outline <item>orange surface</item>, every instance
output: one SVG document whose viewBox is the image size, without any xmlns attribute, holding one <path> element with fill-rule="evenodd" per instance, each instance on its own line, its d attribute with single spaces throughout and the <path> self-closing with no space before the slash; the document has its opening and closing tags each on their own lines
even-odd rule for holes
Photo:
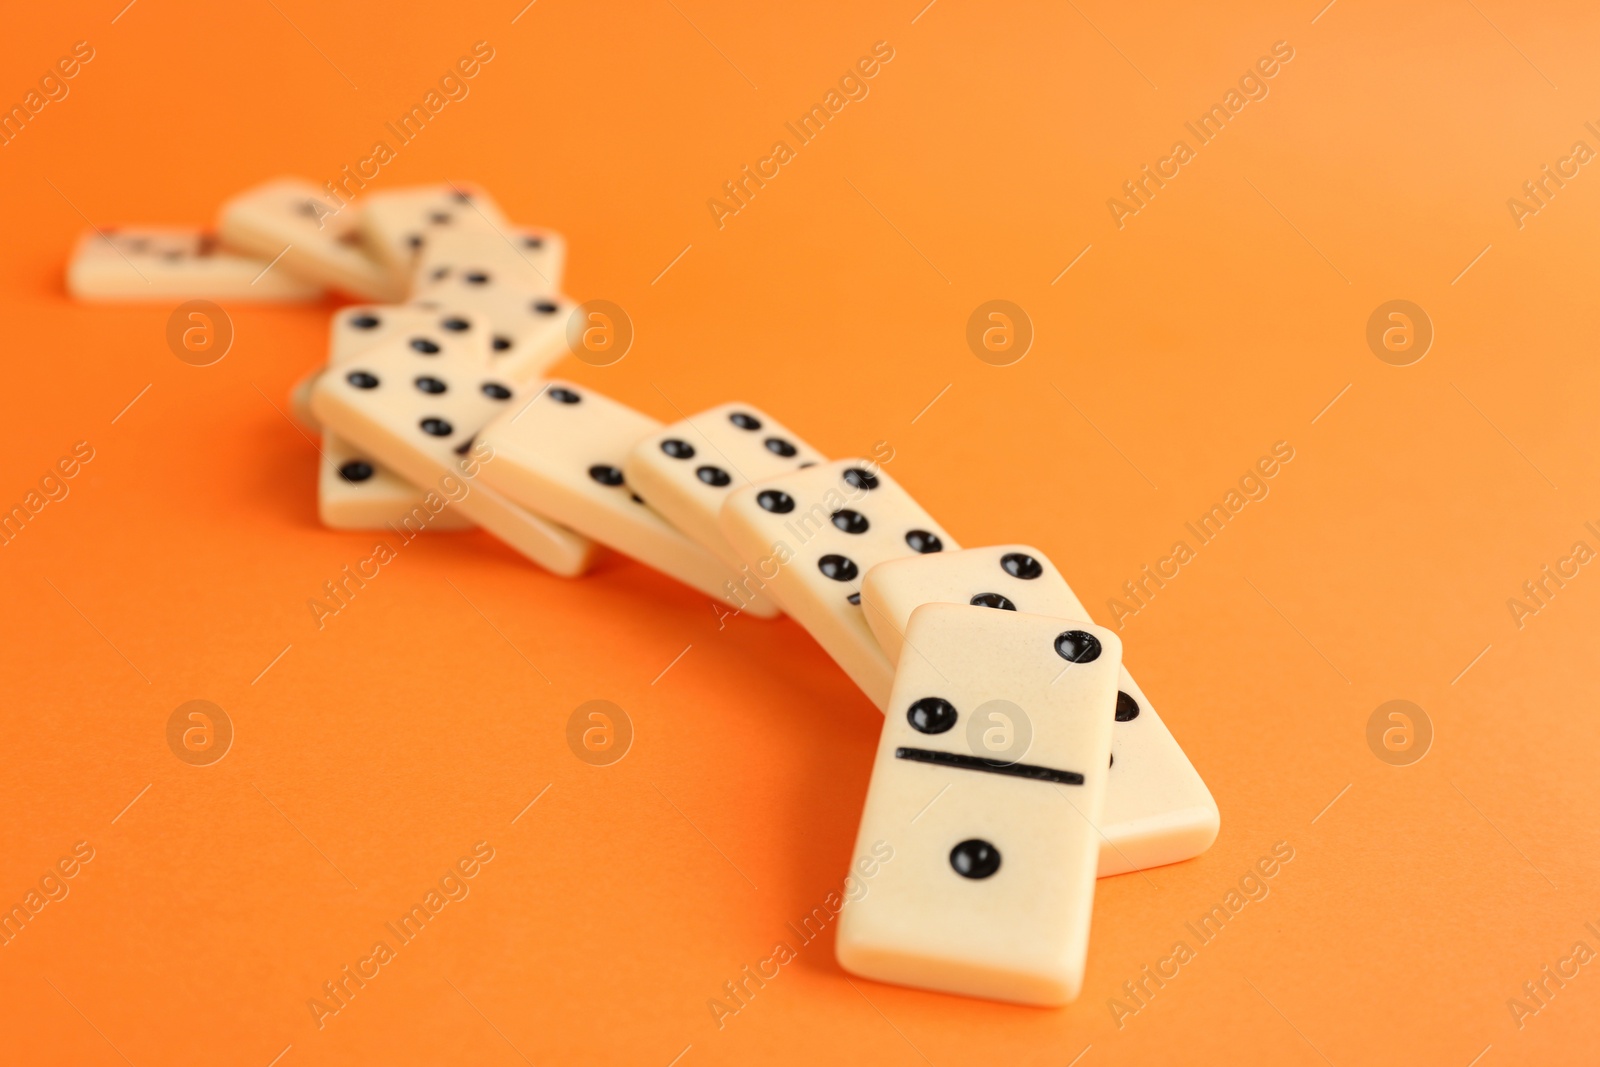
<svg viewBox="0 0 1600 1067">
<path fill-rule="evenodd" d="M 0 554 L 4 600 L 0 899 L 18 902 L 81 840 L 94 854 L 0 953 L 0 1041 L 12 1062 L 92 1064 L 535 1063 L 1022 1063 L 1547 1064 L 1590 1059 L 1600 1024 L 1600 962 L 1578 963 L 1600 947 L 1595 649 L 1600 565 L 1560 562 L 1578 541 L 1600 550 L 1594 350 L 1600 173 L 1571 162 L 1563 189 L 1518 220 L 1506 201 L 1595 135 L 1600 14 L 1585 4 L 1240 5 L 1216 14 L 1104 3 L 788 8 L 678 0 L 602 10 L 559 1 L 425 5 L 384 17 L 370 4 L 136 2 L 20 7 L 0 38 L 0 98 L 17 100 L 80 39 L 95 56 L 0 154 L 8 222 L 0 285 L 9 357 L 0 500 L 19 503 L 78 441 L 94 455 Z M 233 308 L 234 350 L 213 367 L 186 366 L 165 347 L 166 307 L 78 307 L 64 297 L 63 260 L 84 223 L 204 223 L 232 192 L 285 171 L 332 179 L 481 39 L 495 57 L 372 182 L 382 189 L 454 176 L 482 182 L 516 220 L 559 229 L 571 242 L 568 292 L 624 306 L 638 338 L 620 364 L 559 370 L 663 418 L 738 397 L 763 405 L 833 456 L 892 443 L 892 472 L 966 545 L 1028 540 L 1049 552 L 1097 614 L 1282 440 L 1294 458 L 1122 628 L 1129 663 L 1216 794 L 1223 833 L 1199 860 L 1101 883 L 1084 996 L 1062 1011 L 1018 1008 L 848 980 L 833 961 L 831 928 L 803 947 L 789 928 L 843 882 L 881 718 L 792 622 L 718 621 L 706 600 L 620 559 L 573 583 L 545 575 L 480 534 L 424 534 L 319 629 L 306 602 L 376 540 L 317 525 L 314 450 L 282 415 L 288 385 L 320 360 L 331 307 Z M 772 145 L 880 40 L 894 58 L 721 229 L 706 202 Z M 308 1006 L 481 841 L 492 854 L 429 924 L 320 1027 Z M 967 316 L 991 298 L 1024 307 L 1037 336 L 1020 363 L 991 367 L 966 348 Z M 1368 315 L 1393 298 L 1425 308 L 1437 337 L 1420 363 L 1391 367 L 1367 349 Z M 594 768 L 568 750 L 567 716 L 591 698 L 625 708 L 636 737 L 622 762 Z M 237 734 L 220 763 L 186 766 L 167 746 L 168 717 L 195 698 L 224 708 Z M 1394 698 L 1420 705 L 1435 735 L 1421 762 L 1391 767 L 1367 747 L 1368 717 Z M 1185 130 L 1281 40 L 1294 54 L 1209 145 Z M 1294 854 L 1206 945 L 1187 930 L 1281 841 Z M 1195 153 L 1120 230 L 1106 202 L 1182 138 Z M 719 1027 L 707 1003 L 782 940 L 796 957 Z M 1194 957 L 1143 1003 L 1123 991 L 1181 941 Z M 1532 614 L 1507 607 L 1547 564 L 1578 572 Z"/>
</svg>

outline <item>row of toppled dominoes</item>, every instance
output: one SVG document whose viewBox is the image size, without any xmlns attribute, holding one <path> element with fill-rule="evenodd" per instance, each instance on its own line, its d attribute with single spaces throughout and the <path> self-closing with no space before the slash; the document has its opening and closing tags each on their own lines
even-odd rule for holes
<svg viewBox="0 0 1600 1067">
<path fill-rule="evenodd" d="M 636 559 L 740 612 L 769 619 L 785 612 L 810 633 L 887 716 L 852 867 L 857 885 L 838 928 L 840 963 L 863 976 L 947 991 L 1048 1005 L 1073 998 L 1081 982 L 1095 878 L 1194 857 L 1214 840 L 1220 821 L 1210 792 L 1125 668 L 1116 634 L 1096 627 L 1057 569 L 1040 550 L 1024 544 L 964 549 L 882 469 L 888 455 L 830 461 L 765 411 L 730 402 L 667 425 L 582 385 L 545 374 L 565 347 L 570 304 L 558 295 L 564 248 L 558 236 L 511 229 L 485 195 L 450 186 L 373 196 L 347 223 L 391 279 L 383 291 L 365 269 L 331 267 L 350 247 L 281 259 L 291 275 L 367 296 L 405 289 L 408 304 L 348 306 L 334 316 L 327 369 L 296 386 L 295 410 L 325 432 L 319 508 L 326 523 L 350 528 L 480 526 L 556 575 L 580 576 L 602 545 Z M 316 211 L 295 207 L 280 183 L 237 200 L 223 219 L 249 217 L 261 256 Z"/>
</svg>

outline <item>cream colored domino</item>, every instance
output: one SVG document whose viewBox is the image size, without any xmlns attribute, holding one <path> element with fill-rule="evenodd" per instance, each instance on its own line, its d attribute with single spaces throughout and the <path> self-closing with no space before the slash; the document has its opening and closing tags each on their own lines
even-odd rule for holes
<svg viewBox="0 0 1600 1067">
<path fill-rule="evenodd" d="M 312 390 L 318 377 L 323 373 L 324 368 L 320 367 L 300 377 L 291 388 L 289 395 L 290 411 L 294 418 L 303 428 L 313 431 L 319 431 L 321 427 L 310 407 Z"/>
<path fill-rule="evenodd" d="M 486 367 L 489 363 L 492 339 L 491 327 L 486 319 L 469 311 L 446 311 L 409 305 L 356 305 L 340 309 L 331 320 L 329 342 L 329 365 L 343 365 L 374 347 L 394 339 L 422 335 L 451 343 L 462 355 L 475 354 Z"/>
<path fill-rule="evenodd" d="M 907 628 L 909 647 L 897 671 L 854 851 L 856 871 L 877 867 L 866 894 L 845 904 L 837 929 L 836 954 L 843 969 L 867 978 L 965 995 L 1048 1006 L 1074 1000 L 1082 986 L 1100 842 L 1095 826 L 1106 786 L 1121 645 L 1115 633 L 1086 623 L 937 602 L 916 609 Z"/>
<path fill-rule="evenodd" d="M 1214 798 L 1154 708 L 1123 666 L 1120 672 L 1112 750 L 1113 758 L 1102 815 L 1099 872 L 1101 877 L 1186 860 L 1208 849 L 1218 834 L 1221 819 Z M 870 569 L 862 584 L 862 602 L 869 624 L 891 662 L 901 659 L 904 629 L 914 609 L 929 602 L 961 603 L 1069 619 L 1086 619 L 1090 616 L 1057 569 L 1040 550 L 1028 545 L 1004 545 L 893 560 Z"/>
<path fill-rule="evenodd" d="M 446 351 L 427 352 L 399 338 L 367 352 L 353 362 L 320 377 L 312 393 L 313 412 L 327 426 L 418 487 L 450 499 L 461 512 L 518 551 L 556 574 L 575 577 L 589 567 L 596 549 L 590 540 L 526 511 L 477 479 L 484 465 L 493 461 L 493 453 L 474 441 L 475 435 L 501 412 L 515 408 L 516 389 L 492 375 L 477 357 Z"/>
<path fill-rule="evenodd" d="M 367 459 L 364 452 L 333 434 L 325 434 L 322 441 L 318 491 L 318 512 L 323 525 L 336 529 L 374 530 L 387 528 L 455 530 L 472 528 L 474 524 L 456 508 L 435 509 L 444 496 L 438 495 L 431 509 L 423 491 L 378 463 Z"/>
<path fill-rule="evenodd" d="M 746 568 L 744 561 L 719 528 L 718 517 L 726 497 L 745 485 L 823 462 L 825 457 L 768 414 L 751 405 L 737 402 L 724 404 L 679 421 L 636 443 L 623 465 L 629 484 L 671 523 L 740 572 L 741 583 L 750 595 L 759 595 L 763 581 Z"/>
<path fill-rule="evenodd" d="M 329 527 L 347 529 L 380 529 L 390 526 L 413 525 L 432 516 L 431 525 L 438 530 L 465 529 L 474 525 L 459 509 L 447 508 L 434 516 L 425 493 L 337 434 L 325 433 L 323 440 L 318 486 L 319 517 Z M 420 352 L 435 348 L 487 366 L 490 341 L 487 326 L 472 316 L 403 306 L 357 305 L 337 311 L 330 326 L 329 366 L 341 367 L 385 342 L 407 343 Z M 297 417 L 315 427 L 315 415 L 310 410 L 310 396 L 320 370 L 299 382 L 290 398 Z"/>
<path fill-rule="evenodd" d="M 439 234 L 461 230 L 494 232 L 505 229 L 507 222 L 492 197 L 479 188 L 463 183 L 443 183 L 370 193 L 360 201 L 359 230 L 372 255 L 397 278 L 409 286 L 420 251 Z"/>
<path fill-rule="evenodd" d="M 860 606 L 860 579 L 875 565 L 903 556 L 957 549 L 954 540 L 907 493 L 876 465 L 861 459 L 846 459 L 810 467 L 746 486 L 728 495 L 720 513 L 720 530 L 780 607 L 810 633 L 881 710 L 886 706 L 893 677 L 892 666 L 870 631 Z M 652 499 L 646 486 L 640 488 L 647 501 Z"/>
<path fill-rule="evenodd" d="M 493 332 L 492 361 L 498 373 L 520 384 L 541 380 L 550 366 L 569 352 L 565 327 L 576 305 L 561 295 L 542 293 L 509 280 L 467 272 L 453 273 L 416 291 L 411 302 L 415 306 L 478 314 L 488 321 Z"/>
<path fill-rule="evenodd" d="M 564 275 L 566 245 L 563 236 L 553 231 L 510 227 L 496 229 L 459 227 L 443 229 L 430 235 L 418 254 L 414 279 L 414 288 L 423 288 L 454 274 L 483 276 L 506 280 L 543 294 L 559 293 Z"/>
<path fill-rule="evenodd" d="M 284 178 L 255 187 L 223 205 L 218 232 L 224 245 L 276 263 L 273 268 L 317 284 L 335 288 L 362 299 L 391 302 L 403 298 L 405 283 L 367 253 L 359 237 L 354 208 L 335 208 L 315 185 L 301 179 Z"/>
<path fill-rule="evenodd" d="M 487 366 L 491 344 L 487 321 L 470 312 L 447 312 L 406 305 L 353 305 L 336 311 L 330 326 L 327 366 L 341 366 L 368 350 L 398 336 L 425 336 L 467 351 L 476 351 Z M 298 381 L 290 393 L 291 409 L 296 418 L 309 428 L 320 429 L 309 406 L 312 387 L 325 368 L 319 367 Z"/>
<path fill-rule="evenodd" d="M 162 301 L 205 299 L 235 302 L 302 302 L 318 300 L 323 294 L 320 287 L 284 272 L 267 271 L 268 261 L 219 249 L 215 235 L 195 229 L 148 227 L 98 230 L 81 235 L 67 270 L 67 288 L 74 298 L 89 301 Z"/>
<path fill-rule="evenodd" d="M 633 442 L 661 428 L 656 420 L 584 386 L 561 380 L 549 381 L 533 399 L 499 416 L 478 437 L 494 453 L 494 461 L 485 465 L 480 478 L 517 503 L 642 562 L 736 609 L 772 618 L 778 611 L 765 597 L 750 605 L 741 601 L 733 572 L 718 558 L 665 521 L 626 485 L 621 464 Z"/>
</svg>

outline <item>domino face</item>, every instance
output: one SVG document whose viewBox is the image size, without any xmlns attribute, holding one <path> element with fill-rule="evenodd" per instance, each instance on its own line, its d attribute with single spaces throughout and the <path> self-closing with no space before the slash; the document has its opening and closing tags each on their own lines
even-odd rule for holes
<svg viewBox="0 0 1600 1067">
<path fill-rule="evenodd" d="M 254 188 L 223 205 L 218 233 L 225 246 L 277 263 L 272 270 L 280 270 L 313 283 L 338 289 L 361 299 L 391 302 L 401 299 L 406 285 L 367 252 L 360 238 L 353 209 L 336 210 L 319 188 L 301 179 L 284 178 Z"/>
<path fill-rule="evenodd" d="M 442 229 L 431 235 L 419 252 L 415 269 L 414 288 L 423 288 L 453 275 L 481 275 L 488 279 L 506 282 L 540 294 L 559 293 L 563 279 L 567 245 L 561 235 L 551 231 L 509 227 L 497 229 L 458 227 Z"/>
<path fill-rule="evenodd" d="M 540 293 L 497 275 L 468 272 L 453 272 L 415 292 L 412 305 L 442 311 L 475 314 L 488 321 L 493 335 L 491 357 L 498 374 L 517 383 L 538 382 L 553 363 L 568 354 L 566 326 L 575 304 L 560 295 Z"/>
<path fill-rule="evenodd" d="M 887 705 L 894 669 L 871 632 L 860 605 L 861 580 L 871 568 L 893 558 L 958 549 L 952 537 L 882 470 L 865 459 L 849 459 L 822 464 L 745 486 L 726 497 L 719 520 L 723 534 L 782 609 L 810 633 L 881 710 Z"/>
<path fill-rule="evenodd" d="M 1123 666 L 1120 670 L 1111 767 L 1102 811 L 1099 874 L 1105 876 L 1186 860 L 1208 849 L 1219 832 L 1220 816 L 1214 798 L 1152 705 Z M 925 603 L 961 603 L 1066 619 L 1089 619 L 1088 612 L 1044 553 L 1029 545 L 1004 545 L 889 561 L 869 570 L 861 588 L 867 622 L 891 661 L 902 659 L 905 628 L 914 610 Z"/>
<path fill-rule="evenodd" d="M 676 422 L 637 442 L 623 465 L 629 484 L 672 524 L 737 570 L 744 566 L 744 560 L 720 530 L 718 517 L 726 499 L 743 486 L 826 461 L 824 456 L 775 419 L 752 405 L 737 402 L 724 404 Z"/>
<path fill-rule="evenodd" d="M 415 336 L 450 339 L 453 348 L 477 349 L 485 365 L 489 363 L 490 331 L 486 320 L 471 312 L 443 312 L 433 309 L 402 305 L 355 305 L 340 309 L 333 317 L 330 328 L 327 366 L 342 366 L 366 351 L 399 337 L 406 338 Z M 308 428 L 321 429 L 309 407 L 312 387 L 324 368 L 318 368 L 298 381 L 290 393 L 291 409 L 297 420 Z"/>
<path fill-rule="evenodd" d="M 425 493 L 349 442 L 332 433 L 324 433 L 318 484 L 318 515 L 326 526 L 341 529 L 379 529 L 413 524 L 429 514 Z M 339 367 L 388 342 L 419 339 L 445 347 L 451 352 L 487 365 L 490 340 L 487 325 L 471 316 L 403 306 L 359 305 L 342 309 L 333 316 L 328 353 L 328 366 Z M 323 371 L 319 370 L 300 380 L 291 394 L 291 406 L 297 418 L 311 428 L 321 429 L 309 405 L 315 382 Z M 459 509 L 449 508 L 432 516 L 431 525 L 436 530 L 471 528 L 473 524 Z"/>
<path fill-rule="evenodd" d="M 318 487 L 318 513 L 323 524 L 334 529 L 371 530 L 390 528 L 453 530 L 472 528 L 473 523 L 456 508 L 447 508 L 434 514 L 428 507 L 424 492 L 380 464 L 366 458 L 364 452 L 333 434 L 325 434 L 322 440 Z"/>
<path fill-rule="evenodd" d="M 492 197 L 477 187 L 466 183 L 444 183 L 371 193 L 362 199 L 358 226 L 365 243 L 375 258 L 387 268 L 393 276 L 409 284 L 419 254 L 441 234 L 459 231 L 488 231 L 491 235 L 507 226 L 506 220 Z"/>
<path fill-rule="evenodd" d="M 391 341 L 320 377 L 312 392 L 312 409 L 324 424 L 433 497 L 444 496 L 471 519 L 532 560 L 556 574 L 573 577 L 587 569 L 595 552 L 593 542 L 519 507 L 478 479 L 482 467 L 493 459 L 493 453 L 474 440 L 477 433 L 502 412 L 515 408 L 517 391 L 484 367 L 480 354 L 449 350 L 443 337 Z"/>
<path fill-rule="evenodd" d="M 169 301 L 189 299 L 265 302 L 306 302 L 321 299 L 321 287 L 281 271 L 268 271 L 268 261 L 220 249 L 215 235 L 190 228 L 130 228 L 84 233 L 76 247 L 67 272 L 67 288 L 76 299 L 92 301 Z"/>
<path fill-rule="evenodd" d="M 720 559 L 670 525 L 627 486 L 621 464 L 634 442 L 660 429 L 660 422 L 590 389 L 564 380 L 551 380 L 528 402 L 499 416 L 479 437 L 494 452 L 494 461 L 484 466 L 481 478 L 515 502 L 644 563 L 738 610 L 741 605 L 734 597 L 735 575 Z M 761 602 L 768 618 L 777 612 L 767 601 Z"/>
<path fill-rule="evenodd" d="M 486 319 L 469 311 L 445 311 L 407 305 L 356 305 L 340 309 L 334 316 L 330 328 L 328 361 L 330 365 L 339 366 L 351 361 L 369 349 L 395 339 L 421 336 L 449 341 L 453 349 L 464 354 L 475 353 L 487 367 L 491 348 L 491 328 Z"/>
<path fill-rule="evenodd" d="M 844 905 L 835 946 L 841 967 L 863 977 L 948 992 L 1039 1005 L 1058 1005 L 1074 998 L 1082 986 L 1100 838 L 1094 827 L 1106 784 L 1121 645 L 1114 633 L 1086 623 L 937 602 L 916 609 L 907 627 L 908 650 L 896 675 L 855 849 L 856 864 L 884 858 L 865 895 Z"/>
</svg>

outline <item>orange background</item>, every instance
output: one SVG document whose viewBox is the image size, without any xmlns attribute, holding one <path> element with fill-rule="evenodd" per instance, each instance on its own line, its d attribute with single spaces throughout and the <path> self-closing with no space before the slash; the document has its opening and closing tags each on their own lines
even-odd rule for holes
<svg viewBox="0 0 1600 1067">
<path fill-rule="evenodd" d="M 722 5 L 676 0 L 599 8 L 556 1 L 445 5 L 205 4 L 110 0 L 20 8 L 0 39 L 0 100 L 17 99 L 80 38 L 97 56 L 0 156 L 9 221 L 0 279 L 9 367 L 0 498 L 9 507 L 81 439 L 96 457 L 0 556 L 4 600 L 0 901 L 16 902 L 80 839 L 96 856 L 0 955 L 0 1031 L 20 1062 L 89 1064 L 534 1063 L 1142 1063 L 1163 1060 L 1356 1064 L 1574 1063 L 1600 1034 L 1600 963 L 1591 963 L 1519 1030 L 1505 1003 L 1600 923 L 1595 653 L 1600 582 L 1591 563 L 1519 630 L 1505 603 L 1598 523 L 1594 347 L 1600 176 L 1587 167 L 1519 230 L 1505 204 L 1600 118 L 1593 5 L 1427 4 L 1244 4 L 1212 14 L 1083 0 L 1076 5 Z M 706 1003 L 843 880 L 881 718 L 792 622 L 717 621 L 705 599 L 618 558 L 579 582 L 549 577 L 480 533 L 424 535 L 319 632 L 305 602 L 375 540 L 318 526 L 314 449 L 281 414 L 289 384 L 321 360 L 332 307 L 233 307 L 234 350 L 207 369 L 181 364 L 163 341 L 168 307 L 76 306 L 63 293 L 63 262 L 84 223 L 208 223 L 226 196 L 284 172 L 331 179 L 480 39 L 496 57 L 373 184 L 478 180 L 517 221 L 559 229 L 571 243 L 566 291 L 626 307 L 638 340 L 615 367 L 558 369 L 663 419 L 737 397 L 766 408 L 834 457 L 892 443 L 894 475 L 966 545 L 1028 540 L 1052 555 L 1095 614 L 1280 439 L 1296 450 L 1271 487 L 1122 629 L 1128 663 L 1218 798 L 1223 832 L 1197 861 L 1100 883 L 1084 996 L 1065 1010 L 1027 1009 L 846 980 L 826 933 L 719 1030 Z M 480 840 L 495 850 L 470 889 L 319 1031 L 305 1003 Z M 896 53 L 856 101 L 720 231 L 705 203 L 881 39 Z M 1296 54 L 1221 135 L 1119 231 L 1105 204 L 1280 39 Z M 1281 840 L 1296 856 L 1145 1008 L 1116 1026 L 1107 1004 Z M 164 739 L 172 709 L 196 697 L 220 704 L 238 732 L 226 759 L 201 769 L 177 761 Z M 1026 308 L 1038 337 L 1020 364 L 992 368 L 965 347 L 968 314 L 994 297 Z M 1421 304 L 1438 334 L 1421 363 L 1389 367 L 1366 348 L 1368 314 L 1394 297 Z M 637 737 L 621 763 L 585 766 L 564 741 L 571 709 L 597 697 L 625 708 Z M 1397 697 L 1420 704 L 1436 732 L 1426 759 L 1392 768 L 1367 749 L 1367 717 Z"/>
</svg>

